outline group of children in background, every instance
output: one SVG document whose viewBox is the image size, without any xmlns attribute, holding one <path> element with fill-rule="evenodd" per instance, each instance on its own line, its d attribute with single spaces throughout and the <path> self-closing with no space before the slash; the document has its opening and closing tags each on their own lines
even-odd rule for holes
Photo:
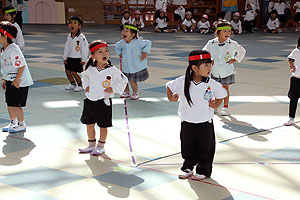
<svg viewBox="0 0 300 200">
<path fill-rule="evenodd" d="M 226 116 L 230 114 L 229 109 L 229 86 L 235 83 L 235 73 L 234 62 L 241 62 L 247 51 L 235 41 L 230 38 L 232 33 L 241 34 L 240 13 L 234 13 L 234 19 L 230 22 L 219 19 L 214 26 L 217 37 L 208 41 L 202 50 L 196 50 L 189 53 L 188 64 L 185 75 L 166 83 L 168 100 L 175 102 L 179 100 L 178 114 L 181 119 L 181 130 L 180 135 L 182 156 L 184 161 L 179 178 L 184 179 L 189 178 L 200 180 L 210 177 L 212 172 L 212 165 L 215 152 L 215 136 L 213 124 L 214 112 L 218 112 L 218 107 L 223 103 L 220 115 Z M 125 23 L 121 25 L 122 31 L 122 39 L 115 44 L 115 50 L 120 59 L 120 70 L 113 66 L 109 58 L 110 54 L 107 42 L 100 40 L 93 41 L 89 44 L 84 35 L 80 32 L 83 22 L 81 18 L 74 16 L 69 19 L 68 26 L 70 32 L 67 37 L 63 58 L 67 77 L 70 83 L 66 90 L 85 91 L 84 105 L 80 121 L 87 126 L 88 146 L 79 150 L 80 153 L 90 153 L 94 155 L 104 154 L 107 135 L 107 128 L 112 126 L 112 98 L 114 93 L 119 93 L 121 98 L 139 99 L 138 82 L 147 80 L 149 76 L 147 68 L 147 57 L 151 50 L 151 41 L 138 38 L 138 31 L 145 28 L 138 11 L 134 19 L 130 18 L 129 12 L 125 12 L 124 19 Z M 29 86 L 33 84 L 31 76 L 20 46 L 14 44 L 13 40 L 23 33 L 13 24 L 14 14 L 12 9 L 3 10 L 8 15 L 6 19 L 12 22 L 0 22 L 0 42 L 3 47 L 1 59 L 2 87 L 5 91 L 5 96 L 11 123 L 6 127 L 2 128 L 3 131 L 14 132 L 26 131 L 26 126 L 24 122 L 24 114 L 22 109 L 26 104 Z M 300 59 L 299 48 L 300 42 L 299 38 L 297 48 L 288 56 L 290 68 L 292 75 L 289 96 L 291 100 L 290 105 L 290 120 L 284 125 L 291 125 L 295 123 L 294 119 L 300 92 L 299 82 L 300 76 L 297 68 Z M 186 12 L 182 27 L 185 32 L 193 32 L 196 28 L 196 22 L 192 18 L 191 12 Z M 156 27 L 156 32 L 174 32 L 163 25 L 169 19 L 160 11 Z M 200 33 L 206 34 L 210 28 L 207 15 L 203 15 L 197 26 Z M 96 123 L 100 128 L 100 136 L 97 144 L 95 128 Z M 275 12 L 271 14 L 271 19 L 276 21 Z M 248 13 L 249 20 L 254 13 Z M 196 169 L 196 174 L 192 173 L 195 165 Z M 132 89 L 131 94 L 128 81 Z M 268 28 L 268 33 L 273 30 Z"/>
</svg>

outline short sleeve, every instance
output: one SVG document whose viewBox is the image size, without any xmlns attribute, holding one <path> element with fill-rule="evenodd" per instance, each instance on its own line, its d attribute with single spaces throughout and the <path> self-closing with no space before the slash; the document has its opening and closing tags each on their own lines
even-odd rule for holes
<svg viewBox="0 0 300 200">
<path fill-rule="evenodd" d="M 298 49 L 294 49 L 288 56 L 288 58 L 294 59 L 295 61 L 296 57 L 296 50 Z"/>
<path fill-rule="evenodd" d="M 14 67 L 19 68 L 23 67 L 27 64 L 26 63 L 25 59 L 22 53 L 18 51 L 13 51 L 10 53 L 12 64 L 13 62 Z"/>
<path fill-rule="evenodd" d="M 216 82 L 215 90 L 213 94 L 213 96 L 217 99 L 222 99 L 226 97 L 228 95 L 227 92 L 220 83 Z"/>
<path fill-rule="evenodd" d="M 183 89 L 180 89 L 184 87 L 184 77 L 182 77 L 184 76 L 180 77 L 174 80 L 167 82 L 166 85 L 172 92 L 172 93 L 176 94 L 175 93 L 180 95 L 182 92 L 181 90 Z"/>
</svg>

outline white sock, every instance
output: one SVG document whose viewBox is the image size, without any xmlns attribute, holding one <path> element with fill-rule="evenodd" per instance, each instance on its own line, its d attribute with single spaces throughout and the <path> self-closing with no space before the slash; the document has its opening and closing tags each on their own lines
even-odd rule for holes
<svg viewBox="0 0 300 200">
<path fill-rule="evenodd" d="M 20 121 L 19 120 L 18 125 L 23 126 L 25 125 L 24 121 Z"/>
<path fill-rule="evenodd" d="M 11 121 L 12 124 L 17 124 L 19 122 L 15 119 L 14 119 L 12 120 Z"/>
</svg>

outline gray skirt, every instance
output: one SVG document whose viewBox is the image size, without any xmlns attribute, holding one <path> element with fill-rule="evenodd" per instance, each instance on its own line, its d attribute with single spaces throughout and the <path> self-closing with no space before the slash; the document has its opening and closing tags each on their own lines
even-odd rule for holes
<svg viewBox="0 0 300 200">
<path fill-rule="evenodd" d="M 144 69 L 138 72 L 134 73 L 125 73 L 123 72 L 126 77 L 127 77 L 129 81 L 135 82 L 139 82 L 144 81 L 148 79 L 149 75 L 147 68 Z"/>
<path fill-rule="evenodd" d="M 215 80 L 223 85 L 230 85 L 235 83 L 235 75 L 233 74 L 228 76 L 224 78 L 222 78 L 214 77 L 211 73 L 211 78 Z"/>
</svg>

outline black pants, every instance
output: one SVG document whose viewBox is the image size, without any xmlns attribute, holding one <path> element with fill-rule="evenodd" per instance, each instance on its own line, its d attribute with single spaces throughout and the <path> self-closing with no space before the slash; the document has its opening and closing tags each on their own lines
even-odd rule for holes
<svg viewBox="0 0 300 200">
<path fill-rule="evenodd" d="M 290 97 L 289 112 L 289 117 L 291 118 L 295 118 L 295 116 L 297 108 L 298 100 L 300 96 L 300 79 L 295 77 L 291 77 L 290 82 L 290 87 L 288 95 L 289 99 Z"/>
<path fill-rule="evenodd" d="M 22 15 L 22 11 L 17 11 L 16 17 L 15 21 L 16 19 L 16 22 L 20 27 L 22 29 L 23 20 Z"/>
<path fill-rule="evenodd" d="M 245 28 L 247 31 L 252 33 L 253 32 L 252 28 L 253 30 L 254 24 L 253 26 L 254 21 L 244 21 Z"/>
<path fill-rule="evenodd" d="M 207 176 L 205 177 L 210 177 L 212 172 L 212 165 L 214 157 L 215 151 L 215 136 L 213 122 L 209 123 L 209 122 L 200 123 L 196 124 L 183 121 L 181 124 L 181 130 L 180 134 L 181 144 L 181 153 L 184 160 L 183 166 L 181 168 L 182 172 L 186 169 L 194 170 L 193 169 L 196 165 L 196 173 L 199 174 Z"/>
</svg>

